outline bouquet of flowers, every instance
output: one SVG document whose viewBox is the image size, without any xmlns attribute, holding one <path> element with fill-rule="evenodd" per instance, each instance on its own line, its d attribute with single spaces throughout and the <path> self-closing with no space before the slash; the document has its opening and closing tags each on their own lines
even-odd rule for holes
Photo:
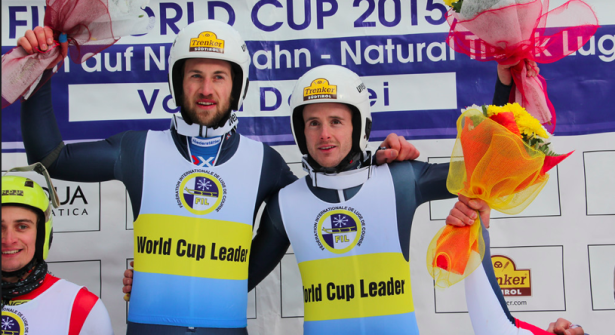
<svg viewBox="0 0 615 335">
<path fill-rule="evenodd" d="M 2 108 L 7 107 L 39 84 L 47 80 L 52 76 L 41 77 L 45 69 L 57 59 L 61 52 L 57 41 L 61 33 L 66 34 L 71 59 L 78 64 L 83 62 L 117 42 L 120 37 L 136 34 L 146 33 L 152 27 L 148 16 L 141 8 L 145 7 L 150 0 L 93 0 L 47 0 L 44 21 L 44 25 L 50 27 L 54 32 L 54 44 L 45 52 L 36 53 L 29 55 L 20 47 L 14 48 L 2 56 Z"/>
<path fill-rule="evenodd" d="M 508 65 L 517 64 L 512 70 L 515 89 L 511 100 L 518 102 L 553 133 L 555 125 L 555 112 L 546 92 L 546 82 L 542 76 L 526 78 L 526 65 L 524 61 L 528 59 L 540 63 L 549 63 L 554 62 L 578 50 L 593 36 L 598 27 L 597 18 L 591 7 L 581 0 L 571 0 L 548 12 L 549 0 L 443 0 L 451 9 L 446 16 L 450 27 L 447 42 L 453 49 L 480 61 L 496 60 L 499 64 Z"/>
<path fill-rule="evenodd" d="M 559 155 L 552 152 L 548 140 L 549 134 L 536 118 L 531 115 L 517 103 L 502 106 L 473 106 L 463 111 L 457 122 L 458 137 L 453 150 L 447 181 L 447 189 L 453 194 L 461 194 L 470 198 L 479 198 L 488 203 L 490 207 L 506 214 L 518 214 L 530 204 L 540 192 L 548 180 L 548 171 L 571 154 Z M 447 287 L 461 280 L 471 273 L 480 263 L 484 254 L 484 247 L 481 235 L 481 225 L 476 223 L 471 226 L 459 227 L 447 225 L 432 239 L 427 257 L 427 265 L 438 287 Z"/>
</svg>

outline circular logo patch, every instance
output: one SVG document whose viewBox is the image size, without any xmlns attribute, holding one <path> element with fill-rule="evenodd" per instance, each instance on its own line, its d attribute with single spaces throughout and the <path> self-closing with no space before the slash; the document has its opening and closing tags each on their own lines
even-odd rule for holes
<svg viewBox="0 0 615 335">
<path fill-rule="evenodd" d="M 2 334 L 13 335 L 25 335 L 25 327 L 23 319 L 18 315 L 14 313 L 4 310 L 2 311 L 1 324 Z"/>
<path fill-rule="evenodd" d="M 181 182 L 179 190 L 179 194 L 181 202 L 190 212 L 199 215 L 207 214 L 216 209 L 220 204 L 223 198 L 224 193 L 223 188 L 219 180 L 215 177 L 209 174 L 201 172 L 197 172 L 186 176 Z"/>
<path fill-rule="evenodd" d="M 318 236 L 322 244 L 330 251 L 336 253 L 345 253 L 352 249 L 357 243 L 361 235 L 362 229 L 361 221 L 354 212 L 342 209 L 331 211 L 323 215 L 318 222 L 317 231 L 318 229 Z"/>
</svg>

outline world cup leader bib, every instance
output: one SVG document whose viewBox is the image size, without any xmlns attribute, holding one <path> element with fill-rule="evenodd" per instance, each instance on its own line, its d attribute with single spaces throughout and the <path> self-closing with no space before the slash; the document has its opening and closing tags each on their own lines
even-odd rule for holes
<svg viewBox="0 0 615 335">
<path fill-rule="evenodd" d="M 305 316 L 304 334 L 418 334 L 411 291 L 409 262 L 405 260 L 399 242 L 393 181 L 388 166 L 384 165 L 373 169 L 372 176 L 350 200 L 333 204 L 322 201 L 312 194 L 303 178 L 281 190 L 279 195 L 280 209 L 285 228 L 297 259 L 302 278 Z"/>
<path fill-rule="evenodd" d="M 252 233 L 253 214 L 264 150 L 262 144 L 241 136 L 237 151 L 230 160 L 218 166 L 210 167 L 198 167 L 182 157 L 176 148 L 169 131 L 150 131 L 147 136 L 144 160 L 144 183 L 140 214 L 134 224 L 135 268 L 128 320 L 139 323 L 201 327 L 228 328 L 247 327 L 247 288 L 248 264 Z"/>
</svg>

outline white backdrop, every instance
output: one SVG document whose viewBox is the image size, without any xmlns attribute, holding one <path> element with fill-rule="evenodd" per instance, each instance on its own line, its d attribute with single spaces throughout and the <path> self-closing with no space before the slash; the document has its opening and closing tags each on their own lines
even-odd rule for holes
<svg viewBox="0 0 615 335">
<path fill-rule="evenodd" d="M 438 18 L 437 0 L 402 1 L 401 21 L 397 26 L 383 27 L 382 15 L 368 16 L 364 21 L 376 22 L 374 27 L 349 28 L 366 9 L 368 1 L 354 7 L 347 1 L 279 1 L 280 6 L 253 1 L 151 1 L 153 31 L 144 36 L 125 38 L 100 57 L 83 65 L 68 63 L 54 79 L 54 104 L 63 135 L 69 141 L 100 139 L 125 129 L 165 129 L 170 115 L 164 59 L 174 36 L 173 26 L 182 27 L 189 21 L 211 17 L 225 21 L 232 19 L 227 8 L 233 8 L 235 26 L 248 42 L 253 58 L 250 90 L 240 117 L 240 132 L 274 145 L 299 176 L 303 175 L 297 148 L 290 143 L 287 102 L 294 80 L 309 68 L 328 61 L 350 67 L 361 74 L 374 96 L 374 138 L 379 139 L 392 131 L 408 136 L 421 152 L 419 159 L 434 162 L 446 161 L 453 147 L 451 113 L 468 104 L 489 102 L 493 89 L 494 67 L 453 54 L 447 47 L 435 52 L 447 31 L 446 24 L 430 24 Z M 582 325 L 591 335 L 615 334 L 615 197 L 612 192 L 615 188 L 615 109 L 610 102 L 615 91 L 613 59 L 615 54 L 615 4 L 608 0 L 587 0 L 595 8 L 602 27 L 584 51 L 542 68 L 551 88 L 549 92 L 561 120 L 553 141 L 556 152 L 576 152 L 551 172 L 550 181 L 536 201 L 522 213 L 512 218 L 495 212 L 491 230 L 492 254 L 506 257 L 515 265 L 507 270 L 529 278 L 529 287 L 502 287 L 510 293 L 522 293 L 505 297 L 515 317 L 543 328 L 560 316 Z M 49 259 L 52 273 L 87 287 L 102 298 L 112 318 L 116 334 L 124 334 L 128 304 L 122 300 L 121 276 L 133 254 L 132 213 L 124 186 L 118 181 L 98 183 L 74 183 L 55 180 L 63 206 L 54 212 L 54 240 Z M 422 205 L 415 214 L 411 240 L 411 280 L 418 323 L 422 334 L 473 334 L 461 284 L 445 291 L 435 291 L 425 266 L 427 244 L 442 224 L 454 201 L 442 201 Z M 301 334 L 303 319 L 302 293 L 298 269 L 291 248 L 279 266 L 249 296 L 249 334 Z M 2 1 L 2 53 L 6 52 L 20 34 L 43 17 L 42 1 Z M 2 170 L 27 163 L 20 138 L 18 104 L 2 111 Z M 388 62 L 387 42 L 396 45 L 406 39 L 416 47 L 425 42 L 423 54 L 418 51 L 407 69 L 401 69 L 399 60 Z M 285 16 L 291 2 L 295 4 L 294 29 Z M 304 2 L 314 13 L 311 20 L 302 20 Z M 315 48 L 336 48 L 314 57 Z M 338 5 L 337 13 L 327 16 L 332 2 Z M 264 31 L 262 27 L 274 26 L 277 21 L 283 23 L 273 31 Z M 374 51 L 356 52 L 357 41 L 363 51 L 373 45 Z M 415 25 L 412 18 L 413 7 L 418 14 Z M 384 1 L 386 10 L 396 1 Z M 597 120 L 591 119 L 592 113 L 601 113 Z M 551 1 L 553 8 L 564 1 Z M 32 175 L 41 184 L 42 178 Z"/>
</svg>

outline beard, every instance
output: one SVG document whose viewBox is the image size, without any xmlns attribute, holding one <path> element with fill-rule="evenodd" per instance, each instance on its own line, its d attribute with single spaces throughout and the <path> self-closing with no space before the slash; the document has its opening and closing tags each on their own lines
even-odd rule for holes
<svg viewBox="0 0 615 335">
<path fill-rule="evenodd" d="M 182 106 L 181 106 L 184 118 L 187 116 L 190 120 L 185 120 L 199 125 L 214 129 L 222 126 L 227 120 L 230 113 L 230 101 L 225 104 L 223 103 L 217 102 L 215 110 L 206 111 L 199 111 L 196 102 L 191 102 L 184 96 Z"/>
</svg>

